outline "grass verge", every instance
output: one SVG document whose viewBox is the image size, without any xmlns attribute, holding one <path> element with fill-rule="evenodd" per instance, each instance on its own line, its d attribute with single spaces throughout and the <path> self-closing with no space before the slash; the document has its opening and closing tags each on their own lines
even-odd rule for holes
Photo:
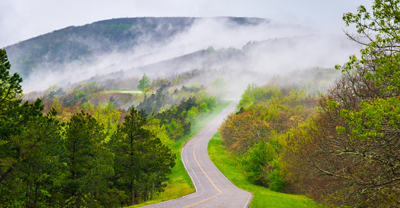
<svg viewBox="0 0 400 208">
<path fill-rule="evenodd" d="M 191 129 L 191 133 L 180 139 L 175 142 L 175 147 L 174 147 L 176 155 L 177 155 L 176 164 L 172 170 L 170 175 L 168 176 L 170 180 L 165 189 L 166 190 L 153 198 L 155 199 L 142 203 L 130 207 L 138 207 L 158 203 L 164 201 L 173 199 L 181 197 L 189 194 L 195 192 L 195 189 L 190 177 L 186 171 L 183 164 L 181 160 L 181 150 L 185 143 L 200 132 L 203 128 L 225 108 L 233 101 L 223 101 L 223 103 L 219 105 L 209 114 L 202 118 L 193 125 Z"/>
<path fill-rule="evenodd" d="M 245 176 L 236 167 L 236 161 L 234 157 L 231 153 L 227 151 L 225 146 L 222 145 L 222 141 L 220 138 L 220 134 L 216 133 L 210 141 L 208 145 L 208 152 L 209 156 L 212 161 L 216 166 L 231 182 L 240 188 L 247 191 L 253 193 L 253 198 L 249 208 L 262 208 L 266 207 L 283 208 L 289 208 L 294 207 L 298 208 L 305 207 L 315 207 L 316 203 L 304 196 L 298 195 L 286 194 L 272 191 L 267 188 L 255 185 L 247 181 Z"/>
</svg>

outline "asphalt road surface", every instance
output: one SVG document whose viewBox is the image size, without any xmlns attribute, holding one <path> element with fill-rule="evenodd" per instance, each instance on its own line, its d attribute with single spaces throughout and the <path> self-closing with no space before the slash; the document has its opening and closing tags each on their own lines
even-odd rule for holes
<svg viewBox="0 0 400 208">
<path fill-rule="evenodd" d="M 217 131 L 218 126 L 222 123 L 223 119 L 227 117 L 230 113 L 234 111 L 238 101 L 234 101 L 215 118 L 200 132 L 186 144 L 181 153 L 181 158 L 196 188 L 196 192 L 177 199 L 167 201 L 156 204 L 145 206 L 147 208 L 176 208 L 183 208 L 196 207 L 213 208 L 218 207 L 225 208 L 244 208 L 249 206 L 252 196 L 252 194 L 237 187 L 228 180 L 216 167 L 208 157 L 207 148 L 208 142 Z"/>
</svg>

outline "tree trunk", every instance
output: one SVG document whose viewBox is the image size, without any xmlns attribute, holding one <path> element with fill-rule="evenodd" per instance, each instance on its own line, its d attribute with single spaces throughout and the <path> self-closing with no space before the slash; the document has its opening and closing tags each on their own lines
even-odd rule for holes
<svg viewBox="0 0 400 208">
<path fill-rule="evenodd" d="M 132 198 L 131 205 L 134 205 L 135 196 L 134 187 L 134 180 L 132 180 L 132 191 L 131 189 L 132 194 Z"/>
<path fill-rule="evenodd" d="M 36 188 L 35 186 L 35 196 L 34 200 L 33 205 L 36 207 L 38 195 L 38 190 L 39 186 L 38 188 L 39 185 L 37 184 L 35 184 Z"/>
<path fill-rule="evenodd" d="M 29 187 L 27 192 L 26 193 L 27 203 L 29 206 L 31 199 L 31 193 L 33 188 L 29 183 L 29 186 L 27 187 Z"/>
<path fill-rule="evenodd" d="M 148 196 L 148 189 L 147 189 L 147 186 L 145 186 L 145 189 L 144 189 L 144 201 L 147 201 L 147 199 L 148 197 L 147 197 Z M 146 185 L 146 184 L 145 184 Z"/>
<path fill-rule="evenodd" d="M 152 182 L 152 187 L 151 196 L 151 200 L 153 200 L 154 190 L 154 182 Z"/>
</svg>

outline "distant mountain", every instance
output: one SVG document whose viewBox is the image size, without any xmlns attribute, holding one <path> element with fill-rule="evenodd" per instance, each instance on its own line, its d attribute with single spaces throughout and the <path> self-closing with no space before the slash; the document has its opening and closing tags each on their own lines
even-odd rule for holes
<svg viewBox="0 0 400 208">
<path fill-rule="evenodd" d="M 354 42 L 347 40 L 345 36 L 335 35 L 307 35 L 305 36 L 299 36 L 269 39 L 261 41 L 250 41 L 241 48 L 228 48 L 215 50 L 211 47 L 206 50 L 201 50 L 166 60 L 134 68 L 127 68 L 116 65 L 111 67 L 124 68 L 128 75 L 130 71 L 139 74 L 144 73 L 156 75 L 168 75 L 168 73 L 181 73 L 196 68 L 200 69 L 215 68 L 228 68 L 236 70 L 242 70 L 262 72 L 269 75 L 278 74 L 282 74 L 297 70 L 309 69 L 315 67 L 333 68 L 337 64 L 341 64 L 347 60 L 348 54 L 355 54 L 361 47 Z"/>
<path fill-rule="evenodd" d="M 100 55 L 112 52 L 121 52 L 133 50 L 137 46 L 144 43 L 149 47 L 154 46 L 159 46 L 168 42 L 176 35 L 186 31 L 198 20 L 203 18 L 181 17 L 164 17 L 160 18 L 152 17 L 144 17 L 140 18 L 124 18 L 107 20 L 96 22 L 82 26 L 73 26 L 62 29 L 5 47 L 12 65 L 12 70 L 21 74 L 23 78 L 28 78 L 35 69 L 41 64 L 45 63 L 49 65 L 68 63 L 72 61 L 81 61 L 90 62 L 95 55 Z M 217 17 L 213 19 L 226 21 L 227 27 L 252 26 L 267 23 L 269 23 L 269 20 L 257 18 L 227 17 Z M 53 70 L 63 70 L 61 67 Z"/>
<path fill-rule="evenodd" d="M 153 79 L 159 77 L 180 74 L 195 69 L 203 70 L 214 69 L 228 69 L 234 71 L 237 75 L 236 86 L 246 86 L 250 82 L 263 83 L 270 75 L 290 73 L 294 70 L 302 70 L 317 67 L 330 68 L 337 64 L 341 64 L 348 60 L 348 55 L 357 53 L 359 46 L 346 39 L 344 35 L 315 35 L 315 30 L 297 25 L 287 25 L 271 22 L 267 19 L 236 17 L 196 18 L 188 17 L 144 17 L 142 18 L 127 18 L 106 20 L 76 27 L 72 26 L 43 35 L 6 47 L 7 52 L 12 66 L 12 71 L 21 74 L 24 80 L 22 84 L 24 92 L 41 91 L 52 85 L 67 86 L 87 80 L 94 81 L 98 79 L 114 79 L 114 71 L 124 78 L 142 76 L 144 72 Z M 232 75 L 229 80 L 236 80 Z"/>
<path fill-rule="evenodd" d="M 206 69 L 226 69 L 227 72 L 237 74 L 229 78 L 237 85 L 245 86 L 252 82 L 262 84 L 269 78 L 277 75 L 298 74 L 297 80 L 292 80 L 292 84 L 300 83 L 303 78 L 307 80 L 315 80 L 321 74 L 310 74 L 306 76 L 299 71 L 314 69 L 319 67 L 332 69 L 336 64 L 341 64 L 347 60 L 348 54 L 356 53 L 361 47 L 357 44 L 346 39 L 345 37 L 337 35 L 309 35 L 307 36 L 301 36 L 282 38 L 269 39 L 261 41 L 250 41 L 240 49 L 234 48 L 228 48 L 216 50 L 212 47 L 169 59 L 137 67 L 125 68 L 126 64 L 117 64 L 110 66 L 102 71 L 114 71 L 113 73 L 106 73 L 101 76 L 92 77 L 81 81 L 88 82 L 99 80 L 116 79 L 117 74 L 119 79 L 141 75 L 145 73 L 153 78 L 162 77 L 171 77 L 195 69 L 205 70 Z M 130 61 L 133 62 L 141 62 L 137 58 Z M 116 73 L 113 69 L 123 69 Z M 65 80 L 59 84 L 65 84 L 69 81 Z M 319 90 L 324 88 L 320 86 Z"/>
</svg>

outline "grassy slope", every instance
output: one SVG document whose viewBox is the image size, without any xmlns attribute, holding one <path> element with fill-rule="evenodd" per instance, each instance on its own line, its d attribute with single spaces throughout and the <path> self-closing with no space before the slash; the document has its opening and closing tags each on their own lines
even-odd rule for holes
<svg viewBox="0 0 400 208">
<path fill-rule="evenodd" d="M 198 133 L 216 116 L 233 101 L 224 101 L 222 104 L 217 106 L 216 108 L 203 118 L 201 119 L 192 126 L 191 133 L 180 139 L 176 141 L 175 146 L 175 150 L 177 155 L 176 164 L 172 170 L 169 176 L 170 181 L 167 185 L 164 192 L 159 194 L 161 195 L 155 196 L 153 200 L 133 206 L 131 207 L 138 207 L 146 205 L 153 204 L 172 199 L 178 198 L 196 191 L 190 177 L 186 171 L 182 162 L 180 153 L 183 146 L 188 141 Z"/>
<path fill-rule="evenodd" d="M 208 147 L 208 153 L 210 158 L 219 170 L 233 183 L 240 188 L 250 192 L 254 195 L 251 203 L 250 208 L 256 208 L 272 207 L 276 208 L 285 207 L 314 207 L 317 205 L 315 203 L 304 196 L 287 194 L 270 191 L 270 190 L 264 187 L 259 186 L 252 184 L 246 180 L 245 176 L 236 168 L 236 161 L 233 155 L 226 150 L 226 148 L 222 144 L 219 133 L 217 133 L 210 141 Z"/>
</svg>

